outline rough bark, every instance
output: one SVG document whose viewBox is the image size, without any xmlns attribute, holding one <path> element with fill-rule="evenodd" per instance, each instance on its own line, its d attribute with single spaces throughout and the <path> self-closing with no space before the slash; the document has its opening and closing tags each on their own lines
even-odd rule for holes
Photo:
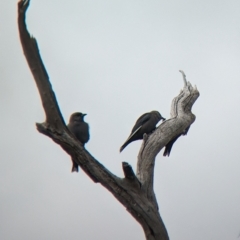
<svg viewBox="0 0 240 240">
<path fill-rule="evenodd" d="M 137 176 L 141 183 L 142 183 L 142 187 L 147 194 L 147 196 L 153 203 L 156 209 L 158 209 L 158 207 L 153 188 L 154 171 L 155 159 L 157 155 L 164 146 L 172 139 L 181 133 L 184 133 L 187 128 L 195 121 L 195 115 L 190 111 L 194 103 L 199 96 L 199 93 L 196 87 L 194 89 L 191 84 L 191 83 L 186 81 L 186 77 L 183 71 L 181 69 L 180 71 L 183 75 L 184 83 L 184 87 L 181 91 L 178 96 L 173 99 L 171 109 L 171 118 L 163 122 L 149 137 L 145 136 L 144 141 L 141 148 L 138 156 L 137 171 Z"/>
<path fill-rule="evenodd" d="M 134 173 L 131 166 L 125 162 L 123 164 L 123 171 L 126 178 L 120 178 L 116 176 L 107 169 L 86 150 L 67 129 L 62 116 L 46 70 L 40 56 L 36 39 L 30 36 L 26 26 L 25 19 L 26 10 L 29 6 L 30 0 L 20 0 L 18 4 L 18 23 L 20 39 L 25 57 L 35 80 L 42 102 L 43 107 L 46 115 L 46 119 L 44 123 L 37 123 L 36 125 L 39 132 L 49 137 L 63 148 L 92 180 L 99 183 L 112 193 L 116 199 L 124 205 L 128 211 L 141 225 L 144 231 L 147 240 L 169 240 L 167 231 L 161 218 L 158 209 L 157 203 L 153 189 L 153 178 L 155 157 L 166 144 L 171 139 L 181 132 L 193 123 L 195 117 L 191 112 L 191 107 L 199 95 L 197 89 L 192 87 L 190 83 L 186 83 L 183 90 L 173 101 L 171 111 L 171 118 L 164 122 L 149 136 L 145 136 L 138 158 L 137 177 Z"/>
</svg>

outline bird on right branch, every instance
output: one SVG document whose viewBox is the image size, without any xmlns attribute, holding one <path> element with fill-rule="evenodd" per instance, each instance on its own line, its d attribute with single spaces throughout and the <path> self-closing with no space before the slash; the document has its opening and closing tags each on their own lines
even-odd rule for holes
<svg viewBox="0 0 240 240">
<path fill-rule="evenodd" d="M 143 137 L 144 133 L 149 134 L 153 132 L 156 128 L 157 123 L 161 120 L 165 120 L 158 111 L 153 111 L 144 114 L 138 118 L 128 138 L 122 146 L 121 145 L 120 152 L 122 152 L 125 147 L 130 143 L 137 140 L 143 139 Z"/>
<path fill-rule="evenodd" d="M 170 153 L 173 145 L 179 137 L 183 135 L 183 136 L 186 135 L 187 135 L 188 131 L 190 127 L 190 126 L 186 128 L 182 133 L 178 135 L 170 141 L 169 141 L 165 147 L 164 151 L 163 156 L 170 156 Z"/>
</svg>

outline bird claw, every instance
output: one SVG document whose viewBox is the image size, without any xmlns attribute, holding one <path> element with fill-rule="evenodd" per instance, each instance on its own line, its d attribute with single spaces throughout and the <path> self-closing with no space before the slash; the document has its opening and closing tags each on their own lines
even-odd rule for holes
<svg viewBox="0 0 240 240">
<path fill-rule="evenodd" d="M 145 132 L 143 135 L 143 140 L 146 142 L 148 138 L 148 136 Z"/>
</svg>

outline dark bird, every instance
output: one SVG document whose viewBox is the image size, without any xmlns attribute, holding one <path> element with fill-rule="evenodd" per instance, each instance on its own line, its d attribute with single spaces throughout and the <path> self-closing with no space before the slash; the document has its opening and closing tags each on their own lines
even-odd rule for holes
<svg viewBox="0 0 240 240">
<path fill-rule="evenodd" d="M 88 142 L 90 137 L 89 134 L 89 127 L 88 123 L 84 122 L 84 116 L 88 115 L 80 112 L 75 112 L 77 113 L 73 113 L 70 117 L 69 123 L 67 126 L 71 133 L 80 141 L 83 146 Z M 77 173 L 78 171 L 78 165 L 72 160 L 73 161 L 72 172 L 76 171 Z"/>
<path fill-rule="evenodd" d="M 139 140 L 144 138 L 143 137 L 144 133 L 148 134 L 153 132 L 156 128 L 156 124 L 162 119 L 163 120 L 165 120 L 158 111 L 151 111 L 151 112 L 143 114 L 143 115 L 139 117 L 134 126 L 132 130 L 130 135 L 124 144 L 121 146 L 120 151 L 121 152 L 127 145 L 133 141 Z"/>
<path fill-rule="evenodd" d="M 165 147 L 165 149 L 163 155 L 164 156 L 169 156 L 173 145 L 179 137 L 183 135 L 183 136 L 186 135 L 187 135 L 188 131 L 190 127 L 190 126 L 188 127 L 180 134 L 176 136 L 176 137 L 169 141 Z"/>
</svg>

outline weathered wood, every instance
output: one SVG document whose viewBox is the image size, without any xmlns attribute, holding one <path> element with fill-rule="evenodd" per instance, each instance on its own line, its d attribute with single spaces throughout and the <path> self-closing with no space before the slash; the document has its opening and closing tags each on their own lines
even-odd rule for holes
<svg viewBox="0 0 240 240">
<path fill-rule="evenodd" d="M 196 87 L 194 89 L 191 84 L 191 83 L 186 81 L 186 77 L 183 71 L 179 71 L 183 74 L 184 80 L 184 87 L 181 91 L 179 95 L 173 99 L 171 109 L 171 118 L 165 121 L 149 136 L 144 140 L 138 155 L 137 172 L 137 176 L 142 184 L 142 188 L 147 192 L 147 196 L 154 204 L 156 209 L 158 209 L 157 203 L 153 189 L 154 171 L 155 159 L 157 155 L 164 146 L 172 139 L 181 133 L 185 132 L 195 120 L 195 115 L 190 111 L 194 103 L 199 96 L 199 93 Z"/>
<path fill-rule="evenodd" d="M 119 178 L 108 170 L 87 151 L 68 130 L 63 119 L 45 67 L 41 59 L 36 39 L 30 36 L 25 23 L 25 16 L 30 0 L 20 0 L 18 4 L 18 23 L 20 39 L 25 57 L 35 80 L 46 116 L 46 121 L 43 123 L 36 123 L 39 132 L 49 137 L 63 148 L 92 180 L 99 183 L 112 193 L 115 198 L 125 206 L 127 210 L 141 225 L 144 231 L 147 240 L 169 240 L 168 234 L 159 213 L 157 203 L 153 189 L 153 177 L 155 158 L 158 153 L 161 149 L 168 141 L 181 132 L 194 121 L 195 117 L 191 112 L 191 108 L 198 96 L 197 90 L 192 88 L 190 83 L 187 83 L 182 92 L 173 100 L 172 109 L 172 118 L 162 123 L 154 133 L 149 136 L 145 136 L 138 158 L 137 177 L 131 167 L 128 163 L 124 162 L 123 167 L 125 178 Z"/>
<path fill-rule="evenodd" d="M 19 33 L 23 51 L 30 69 L 34 77 L 42 102 L 46 115 L 46 120 L 49 124 L 53 125 L 57 128 L 64 128 L 65 124 L 62 116 L 54 93 L 46 70 L 40 55 L 37 42 L 35 38 L 30 36 L 26 26 L 25 19 L 25 15 L 26 11 L 30 4 L 30 0 L 22 0 L 24 1 L 19 1 L 18 6 L 18 21 Z"/>
</svg>

